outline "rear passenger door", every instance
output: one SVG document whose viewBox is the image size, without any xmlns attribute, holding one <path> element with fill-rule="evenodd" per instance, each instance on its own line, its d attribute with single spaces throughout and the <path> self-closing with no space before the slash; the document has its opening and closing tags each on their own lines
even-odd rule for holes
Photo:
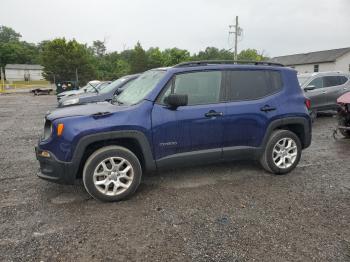
<svg viewBox="0 0 350 262">
<path fill-rule="evenodd" d="M 332 108 L 336 107 L 336 101 L 339 96 L 348 91 L 347 89 L 347 85 L 346 84 L 348 80 L 348 78 L 344 76 L 324 76 L 323 79 L 324 86 L 324 90 L 326 93 L 327 100 L 326 105 L 328 108 Z"/>
<path fill-rule="evenodd" d="M 268 125 L 274 118 L 278 111 L 279 104 L 278 99 L 279 93 L 282 88 L 282 79 L 279 71 L 263 70 L 233 70 L 224 72 L 226 106 L 226 114 L 224 118 L 223 145 L 223 155 L 225 159 L 239 158 L 244 157 L 248 154 L 253 154 L 258 146 L 260 147 Z"/>
</svg>

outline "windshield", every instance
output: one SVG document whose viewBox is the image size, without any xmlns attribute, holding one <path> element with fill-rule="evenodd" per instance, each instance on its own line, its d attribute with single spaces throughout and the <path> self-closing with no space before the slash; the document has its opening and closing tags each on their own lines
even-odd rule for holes
<svg viewBox="0 0 350 262">
<path fill-rule="evenodd" d="M 122 104 L 125 104 L 130 105 L 135 104 L 139 102 L 147 96 L 156 85 L 159 81 L 164 75 L 166 71 L 160 70 L 151 70 L 144 73 L 140 76 L 125 90 L 121 94 L 118 98 L 118 102 Z"/>
<path fill-rule="evenodd" d="M 301 87 L 302 86 L 306 83 L 306 81 L 310 79 L 310 77 L 304 76 L 298 76 L 298 80 Z"/>
<path fill-rule="evenodd" d="M 96 90 L 97 89 L 100 91 L 109 85 L 111 82 L 104 82 L 96 86 Z"/>
<path fill-rule="evenodd" d="M 120 78 L 114 81 L 100 90 L 99 90 L 101 94 L 103 94 L 108 93 L 112 91 L 122 83 L 126 81 L 128 79 L 124 77 L 123 77 L 121 78 Z"/>
</svg>

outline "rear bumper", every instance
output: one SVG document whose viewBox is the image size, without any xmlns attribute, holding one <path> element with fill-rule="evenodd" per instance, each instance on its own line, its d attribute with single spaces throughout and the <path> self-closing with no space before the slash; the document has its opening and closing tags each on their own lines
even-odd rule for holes
<svg viewBox="0 0 350 262">
<path fill-rule="evenodd" d="M 306 127 L 304 131 L 304 135 L 303 148 L 304 149 L 308 148 L 311 144 L 312 140 L 312 126 L 311 119 L 308 126 L 308 128 Z"/>
<path fill-rule="evenodd" d="M 40 172 L 37 173 L 37 176 L 42 179 L 53 182 L 61 184 L 69 184 L 71 185 L 75 183 L 76 177 L 72 163 L 60 161 L 49 151 L 50 157 L 43 157 L 41 154 L 42 150 L 35 146 L 35 151 L 36 157 L 39 162 L 40 166 Z"/>
</svg>

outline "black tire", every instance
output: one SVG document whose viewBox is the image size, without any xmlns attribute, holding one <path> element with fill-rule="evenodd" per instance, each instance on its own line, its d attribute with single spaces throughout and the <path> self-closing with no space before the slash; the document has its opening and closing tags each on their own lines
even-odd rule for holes
<svg viewBox="0 0 350 262">
<path fill-rule="evenodd" d="M 88 158 L 84 166 L 83 175 L 83 180 L 84 186 L 87 192 L 94 198 L 98 200 L 103 201 L 112 202 L 121 200 L 126 198 L 132 195 L 137 189 L 141 181 L 142 174 L 142 170 L 139 159 L 135 155 L 134 153 L 127 149 L 123 147 L 117 146 L 108 146 L 97 150 Z M 123 192 L 117 195 L 113 195 L 113 196 L 105 194 L 99 191 L 99 189 L 95 186 L 93 177 L 95 170 L 100 163 L 110 157 L 119 157 L 124 159 L 128 161 L 132 168 L 133 172 L 133 178 L 128 188 Z"/>
<path fill-rule="evenodd" d="M 312 123 L 316 120 L 317 116 L 317 110 L 316 109 L 312 109 L 310 112 L 310 116 Z"/>
<path fill-rule="evenodd" d="M 349 137 L 350 139 L 350 132 L 349 130 L 339 129 L 339 131 L 344 137 L 348 139 Z M 339 126 L 348 126 L 345 119 L 343 117 L 339 119 L 338 122 Z"/>
<path fill-rule="evenodd" d="M 301 153 L 302 149 L 300 140 L 296 134 L 288 130 L 275 130 L 271 135 L 266 145 L 265 150 L 263 154 L 260 159 L 260 162 L 263 168 L 267 171 L 271 173 L 279 175 L 286 174 L 293 170 L 297 165 L 299 162 L 301 157 Z M 283 138 L 287 138 L 291 139 L 295 142 L 296 146 L 297 154 L 295 159 L 291 166 L 287 168 L 281 168 L 276 165 L 273 159 L 273 150 L 276 144 Z"/>
</svg>

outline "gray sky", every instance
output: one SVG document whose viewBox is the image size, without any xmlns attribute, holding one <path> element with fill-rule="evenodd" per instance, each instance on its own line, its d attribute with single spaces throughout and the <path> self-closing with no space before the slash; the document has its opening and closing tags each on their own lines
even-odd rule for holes
<svg viewBox="0 0 350 262">
<path fill-rule="evenodd" d="M 23 35 L 23 40 L 36 43 L 42 40 L 58 37 L 74 38 L 81 42 L 91 44 L 93 40 L 106 38 L 106 44 L 108 51 L 120 51 L 126 48 L 132 48 L 138 40 L 146 49 L 152 46 L 157 46 L 161 49 L 175 47 L 186 49 L 192 52 L 198 52 L 208 46 L 213 46 L 226 49 L 232 47 L 233 39 L 228 39 L 228 25 L 233 24 L 235 15 L 240 16 L 240 23 L 244 30 L 244 35 L 239 44 L 239 49 L 252 48 L 265 51 L 267 55 L 273 56 L 328 49 L 346 47 L 350 47 L 350 0 L 174 0 L 34 0 L 2 0 L 0 4 L 1 11 L 0 24 L 12 27 Z"/>
</svg>

